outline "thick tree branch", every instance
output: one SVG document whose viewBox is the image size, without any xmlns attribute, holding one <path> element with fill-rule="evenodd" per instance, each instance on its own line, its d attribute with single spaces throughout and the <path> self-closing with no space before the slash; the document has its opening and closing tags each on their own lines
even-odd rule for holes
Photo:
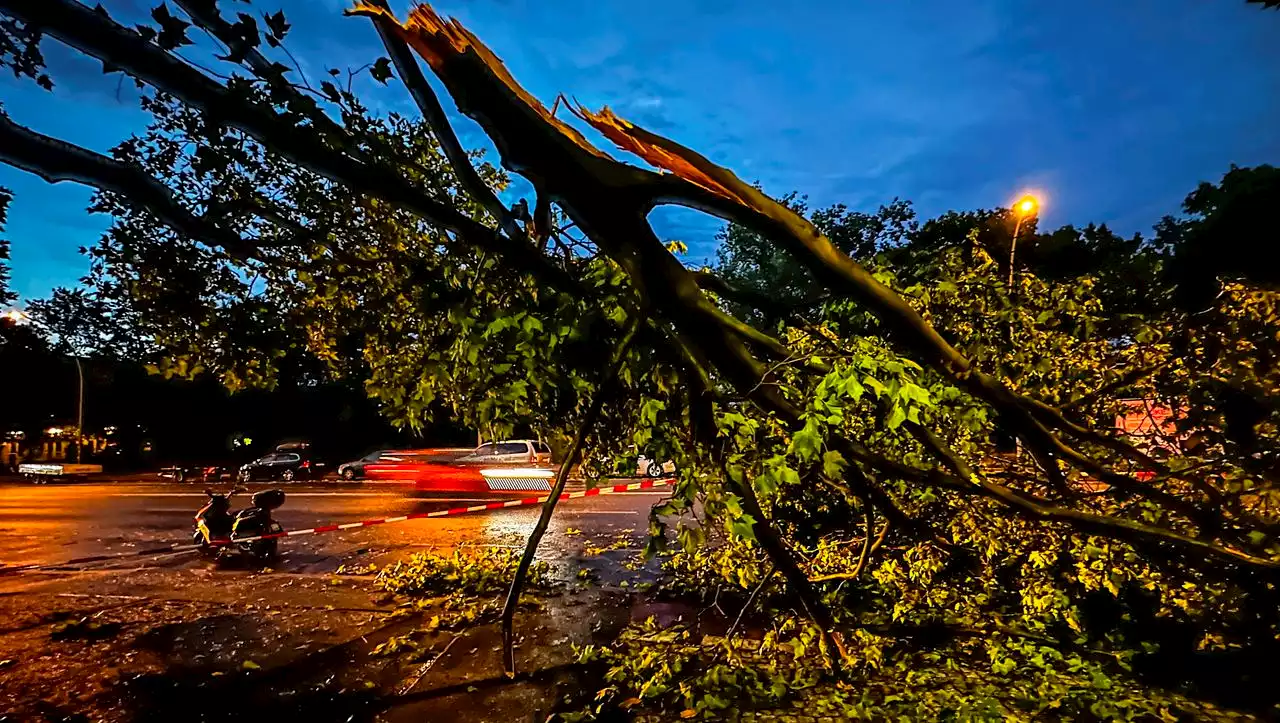
<svg viewBox="0 0 1280 723">
<path fill-rule="evenodd" d="M 255 48 L 249 46 L 220 14 L 215 0 L 175 0 L 175 4 L 189 16 L 195 25 L 204 29 L 220 41 L 228 50 L 231 56 L 243 55 L 244 61 L 257 77 L 265 81 L 276 91 L 288 95 L 301 95 L 283 76 L 284 67 L 267 59 Z M 343 128 L 322 112 L 318 111 L 308 118 L 336 144 L 350 151 L 353 145 L 351 137 Z"/>
<path fill-rule="evenodd" d="M 1066 444 L 1058 436 L 1050 436 L 1054 451 L 1079 469 L 1121 489 L 1159 502 L 1169 508 L 1176 510 L 1202 525 L 1220 526 L 1220 512 L 1217 506 L 1222 500 L 1217 491 L 1198 481 L 1192 481 L 1193 485 L 1215 503 L 1213 507 L 1204 507 L 1166 492 L 1151 484 L 1145 484 L 1124 474 L 1113 471 Z M 1149 468 L 1167 474 L 1170 469 L 1121 440 L 1112 438 L 1069 421 L 1057 410 L 1039 401 L 1023 397 L 1024 401 L 1037 417 L 1045 419 L 1050 425 L 1066 429 L 1080 437 L 1118 453 L 1138 460 Z"/>
<path fill-rule="evenodd" d="M 833 616 L 802 569 L 798 565 L 771 521 L 765 516 L 751 483 L 745 479 L 735 479 L 727 468 L 723 470 L 727 484 L 741 500 L 742 508 L 753 519 L 752 530 L 757 541 L 800 600 L 806 612 L 822 632 L 824 645 L 834 645 L 839 657 L 832 661 L 835 668 L 839 669 L 847 659 L 848 655 L 841 638 L 836 631 Z"/>
<path fill-rule="evenodd" d="M 530 245 L 513 243 L 447 204 L 428 197 L 393 168 L 358 161 L 324 145 L 308 130 L 287 122 L 270 109 L 246 101 L 109 18 L 73 0 L 0 0 L 0 10 L 76 49 L 105 62 L 158 89 L 168 93 L 205 112 L 213 121 L 234 126 L 297 164 L 357 192 L 379 197 L 459 234 L 468 243 L 503 255 L 508 261 L 561 291 L 582 293 L 581 285 Z"/>
<path fill-rule="evenodd" d="M 101 154 L 36 132 L 16 123 L 0 111 L 0 161 L 37 175 L 49 183 L 69 181 L 117 193 L 129 202 L 145 208 L 179 232 L 222 248 L 237 258 L 246 259 L 254 256 L 254 245 L 229 230 L 196 216 L 181 205 L 165 185 L 138 167 L 126 164 Z"/>
<path fill-rule="evenodd" d="M 618 374 L 639 328 L 641 322 L 639 316 L 631 322 L 627 331 L 615 349 L 611 363 L 604 371 L 594 395 L 557 474 L 555 483 L 542 509 L 536 524 L 528 539 L 507 595 L 501 617 L 505 673 L 510 677 L 515 677 L 513 625 L 515 612 L 527 573 L 567 482 L 569 471 L 577 464 L 587 436 L 591 433 L 606 402 L 612 397 L 618 378 Z"/>
<path fill-rule="evenodd" d="M 1103 385 L 1087 393 L 1060 405 L 1063 411 L 1083 406 L 1127 387 L 1167 366 L 1173 358 L 1169 358 L 1156 364 L 1140 367 L 1136 367 L 1112 382 Z"/>
<path fill-rule="evenodd" d="M 514 241 L 527 240 L 527 236 L 520 228 L 513 215 L 480 176 L 453 130 L 444 109 L 407 45 L 397 32 L 393 22 L 383 15 L 372 15 L 371 19 L 405 86 L 432 130 L 464 189 L 484 208 L 490 213 L 506 235 Z M 385 0 L 370 0 L 372 5 L 390 11 Z"/>
<path fill-rule="evenodd" d="M 908 422 L 904 424 L 923 445 L 944 460 L 954 473 L 968 480 L 985 495 L 1005 503 L 1026 518 L 1064 522 L 1082 532 L 1138 544 L 1163 543 L 1197 557 L 1275 571 L 1280 570 L 1280 561 L 1262 558 L 1234 549 L 1123 518 L 1102 516 L 1040 502 L 997 484 L 976 473 L 962 458 L 948 447 L 935 433 L 919 424 Z M 1197 559 L 1201 564 L 1208 560 Z"/>
<path fill-rule="evenodd" d="M 530 232 L 536 242 L 540 244 L 545 243 L 546 239 L 552 234 L 554 228 L 551 199 L 549 194 L 544 191 L 538 191 L 535 208 L 532 218 L 532 226 Z"/>
<path fill-rule="evenodd" d="M 1019 397 L 998 380 L 977 370 L 901 297 L 872 276 L 866 269 L 834 246 L 813 224 L 781 203 L 776 202 L 729 171 L 688 148 L 621 119 L 606 108 L 597 114 L 580 108 L 574 111 L 621 147 L 674 174 L 643 179 L 650 204 L 671 203 L 696 208 L 744 226 L 779 243 L 823 284 L 861 302 L 887 326 L 894 336 L 922 358 L 924 362 L 995 408 L 1027 445 L 1055 487 L 1067 494 L 1066 480 L 1051 454 L 1052 436 L 1019 402 Z"/>
<path fill-rule="evenodd" d="M 788 317 L 800 309 L 809 308 L 830 298 L 830 294 L 823 294 L 794 303 L 785 303 L 765 294 L 735 286 L 717 274 L 706 270 L 694 271 L 696 282 L 703 289 L 714 293 L 721 297 L 754 309 L 771 313 L 780 317 Z"/>
<path fill-rule="evenodd" d="M 868 505 L 865 509 L 865 530 L 863 544 L 854 570 L 847 573 L 837 573 L 819 576 L 811 578 L 812 582 L 824 582 L 834 580 L 855 580 L 862 574 L 871 555 L 883 544 L 891 525 L 888 521 L 883 524 L 879 533 L 873 537 L 872 533 L 873 525 L 873 517 L 872 508 Z"/>
<path fill-rule="evenodd" d="M 831 613 L 793 557 L 775 528 L 764 514 L 750 482 L 744 478 L 736 480 L 722 461 L 721 470 L 726 485 L 742 500 L 743 508 L 752 519 L 752 533 L 770 559 L 774 569 L 781 573 L 802 604 L 811 619 L 821 630 L 824 649 L 830 645 L 835 647 L 840 658 L 834 662 L 837 667 L 843 663 L 846 653 L 843 643 L 833 628 L 834 622 Z M 693 434 L 709 451 L 718 447 L 712 406 L 713 390 L 704 386 L 704 377 L 693 371 L 687 374 L 690 407 L 689 414 Z M 695 370 L 701 367 L 700 349 L 681 348 L 682 352 Z"/>
</svg>

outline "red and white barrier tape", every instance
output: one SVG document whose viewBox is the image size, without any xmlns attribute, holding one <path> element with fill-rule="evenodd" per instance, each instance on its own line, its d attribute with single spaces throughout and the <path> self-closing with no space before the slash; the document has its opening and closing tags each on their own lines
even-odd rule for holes
<svg viewBox="0 0 1280 723">
<path fill-rule="evenodd" d="M 218 546 L 339 531 L 423 519 L 434 518 L 542 504 L 550 499 L 550 495 L 515 500 L 501 501 L 437 511 L 374 519 L 350 523 L 327 525 L 238 539 L 232 542 L 218 542 L 213 545 Z M 0 567 L 0 575 L 40 569 L 53 569 L 131 557 L 157 556 L 172 553 L 195 551 L 204 546 L 197 544 L 176 544 L 167 547 L 122 553 L 109 554 L 77 558 L 54 564 L 34 564 L 5 567 Z M 591 489 L 582 491 L 562 493 L 558 500 L 564 500 L 636 491 L 672 484 L 673 479 L 658 479 Z"/>
</svg>

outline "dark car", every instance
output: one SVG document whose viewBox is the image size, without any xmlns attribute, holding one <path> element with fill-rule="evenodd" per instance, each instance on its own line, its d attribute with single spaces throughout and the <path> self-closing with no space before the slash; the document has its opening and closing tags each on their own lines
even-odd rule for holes
<svg viewBox="0 0 1280 723">
<path fill-rule="evenodd" d="M 337 471 L 339 476 L 345 480 L 351 480 L 364 478 L 366 465 L 372 464 L 378 462 L 385 455 L 395 450 L 378 450 L 356 460 L 339 465 Z"/>
<path fill-rule="evenodd" d="M 286 449 L 272 452 L 242 466 L 238 474 L 238 479 L 243 482 L 258 480 L 279 480 L 287 482 L 304 479 L 317 479 L 323 476 L 323 463 L 317 461 L 304 449 Z"/>
<path fill-rule="evenodd" d="M 204 465 L 200 464 L 179 464 L 162 468 L 158 475 L 163 479 L 171 479 L 180 483 L 190 482 L 211 483 L 235 477 L 235 467 L 221 464 Z"/>
</svg>

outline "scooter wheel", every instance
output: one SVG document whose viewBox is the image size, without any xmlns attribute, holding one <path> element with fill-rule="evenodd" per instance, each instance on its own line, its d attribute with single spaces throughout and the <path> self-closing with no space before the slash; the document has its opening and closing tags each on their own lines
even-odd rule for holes
<svg viewBox="0 0 1280 723">
<path fill-rule="evenodd" d="M 276 559 L 278 554 L 278 545 L 276 540 L 263 540 L 257 551 L 259 558 L 265 561 L 272 561 Z"/>
</svg>

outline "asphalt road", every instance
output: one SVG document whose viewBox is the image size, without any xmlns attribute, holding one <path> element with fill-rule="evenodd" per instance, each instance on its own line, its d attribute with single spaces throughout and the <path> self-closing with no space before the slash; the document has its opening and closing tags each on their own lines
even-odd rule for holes
<svg viewBox="0 0 1280 723">
<path fill-rule="evenodd" d="M 0 482 L 0 565 L 50 564 L 84 556 L 130 552 L 190 541 L 193 515 L 203 503 L 202 485 L 161 482 L 132 482 L 44 485 Z M 331 571 L 343 564 L 378 564 L 420 549 L 447 549 L 462 545 L 521 547 L 534 524 L 541 507 L 530 506 L 283 539 L 278 569 L 289 572 L 314 573 Z M 283 486 L 288 498 L 275 517 L 288 530 L 436 510 L 476 503 L 454 498 L 421 498 L 400 485 L 383 483 L 314 483 Z M 628 537 L 638 544 L 646 529 L 648 510 L 667 494 L 661 489 L 562 501 L 541 548 L 540 557 L 554 563 L 581 550 L 584 543 L 605 545 Z M 192 554 L 151 557 L 125 557 L 118 563 L 96 563 L 94 567 L 191 567 L 209 564 Z M 252 491 L 269 486 L 251 485 Z"/>
<path fill-rule="evenodd" d="M 203 485 L 130 481 L 45 485 L 0 481 L 0 565 L 54 564 L 40 569 L 0 574 L 0 720 L 189 720 L 195 712 L 224 710 L 227 702 L 261 698 L 277 713 L 261 716 L 315 721 L 352 720 L 343 696 L 366 695 L 371 684 L 388 700 L 385 721 L 462 719 L 482 723 L 528 719 L 529 710 L 546 709 L 580 684 L 570 673 L 574 644 L 598 643 L 628 621 L 691 614 L 691 607 L 648 601 L 646 591 L 659 572 L 660 559 L 641 563 L 636 554 L 646 533 L 649 509 L 667 493 L 655 490 L 561 501 L 538 556 L 550 564 L 554 589 L 543 596 L 530 595 L 516 619 L 517 657 L 531 678 L 514 684 L 501 671 L 500 628 L 495 621 L 451 631 L 424 632 L 418 628 L 442 607 L 414 613 L 365 574 L 422 550 L 475 552 L 479 546 L 521 549 L 541 509 L 533 505 L 282 539 L 280 560 L 272 564 L 221 564 L 192 552 L 159 556 L 130 554 L 105 562 L 57 566 L 75 557 L 143 551 L 190 540 L 193 513 L 204 503 Z M 419 498 L 395 484 L 312 483 L 283 486 L 288 497 L 276 517 L 288 530 L 466 506 L 460 499 Z M 412 633 L 446 662 L 412 663 L 403 656 L 378 655 L 376 646 Z M 62 625 L 89 624 L 99 626 L 83 637 L 58 638 Z"/>
</svg>

